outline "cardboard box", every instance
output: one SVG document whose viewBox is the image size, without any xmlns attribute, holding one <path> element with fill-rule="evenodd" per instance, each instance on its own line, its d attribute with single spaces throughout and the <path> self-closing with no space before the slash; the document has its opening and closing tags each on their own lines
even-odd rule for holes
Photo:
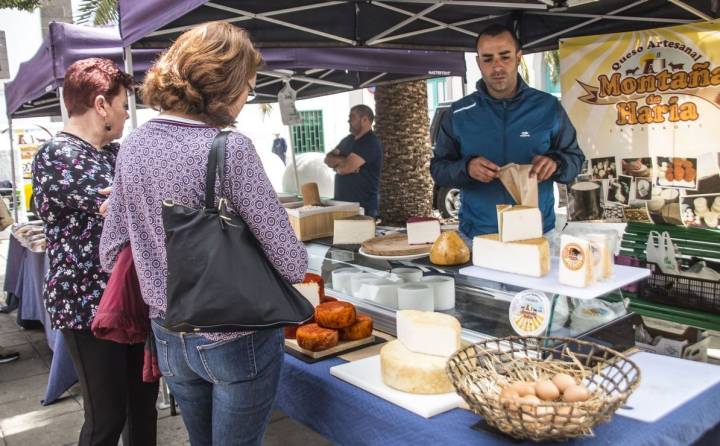
<svg viewBox="0 0 720 446">
<path fill-rule="evenodd" d="M 358 203 L 329 200 L 322 200 L 323 207 L 314 206 L 310 207 L 304 207 L 302 202 L 296 202 L 283 204 L 288 214 L 290 223 L 296 235 L 301 241 L 305 241 L 332 236 L 334 228 L 334 219 L 341 218 L 357 215 L 360 208 Z"/>
</svg>

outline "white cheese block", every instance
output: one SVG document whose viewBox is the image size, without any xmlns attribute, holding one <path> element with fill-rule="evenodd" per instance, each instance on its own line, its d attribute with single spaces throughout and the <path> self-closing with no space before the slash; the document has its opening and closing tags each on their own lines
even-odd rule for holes
<svg viewBox="0 0 720 446">
<path fill-rule="evenodd" d="M 432 218 L 424 218 L 409 219 L 406 225 L 408 240 L 408 244 L 412 245 L 434 243 L 441 233 L 441 229 L 439 220 Z"/>
<path fill-rule="evenodd" d="M 375 237 L 375 220 L 372 216 L 356 215 L 349 217 L 335 219 L 333 229 L 333 244 L 337 245 L 342 244 L 360 244 L 367 240 Z"/>
<path fill-rule="evenodd" d="M 482 267 L 507 272 L 536 277 L 542 277 L 550 271 L 550 249 L 548 240 L 543 237 L 533 239 L 504 243 L 500 241 L 498 234 L 477 235 L 473 240 L 473 264 Z"/>
<path fill-rule="evenodd" d="M 409 350 L 416 353 L 448 357 L 461 347 L 461 323 L 455 318 L 446 314 L 429 311 L 401 310 L 396 313 L 397 339 Z"/>
<path fill-rule="evenodd" d="M 436 394 L 453 392 L 454 388 L 446 372 L 447 358 L 417 353 L 410 351 L 398 340 L 385 343 L 380 352 L 382 381 L 388 386 L 404 392 L 419 394 Z"/>
<path fill-rule="evenodd" d="M 591 242 L 591 247 L 593 254 L 593 258 L 594 262 L 593 267 L 594 280 L 597 281 L 610 278 L 613 274 L 613 263 L 614 265 L 612 250 L 609 236 L 605 234 L 594 233 L 585 235 L 584 237 Z"/>
<path fill-rule="evenodd" d="M 591 285 L 594 281 L 593 265 L 594 261 L 590 242 L 589 240 L 564 234 L 561 237 L 561 243 L 559 265 L 559 282 L 565 285 L 584 288 Z"/>
<path fill-rule="evenodd" d="M 314 307 L 320 304 L 320 291 L 318 283 L 312 282 L 310 283 L 304 283 L 292 284 Z"/>
<path fill-rule="evenodd" d="M 542 237 L 543 233 L 542 216 L 538 207 L 521 206 L 499 205 L 497 208 L 498 226 L 500 241 L 504 242 L 508 242 L 532 239 Z"/>
</svg>

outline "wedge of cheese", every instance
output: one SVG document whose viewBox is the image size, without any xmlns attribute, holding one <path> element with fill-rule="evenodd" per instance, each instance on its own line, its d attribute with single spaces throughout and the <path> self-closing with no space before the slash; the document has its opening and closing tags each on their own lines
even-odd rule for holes
<svg viewBox="0 0 720 446">
<path fill-rule="evenodd" d="M 422 354 L 413 352 L 408 349 L 398 339 L 385 344 L 380 351 L 381 369 L 381 374 L 383 382 L 390 387 L 405 392 L 417 394 L 436 394 L 453 392 L 454 389 L 446 371 L 447 357 Z"/>
<path fill-rule="evenodd" d="M 304 283 L 292 284 L 314 307 L 320 304 L 320 291 L 319 284 L 315 282 L 309 283 Z"/>
<path fill-rule="evenodd" d="M 482 267 L 507 272 L 537 277 L 542 277 L 550 271 L 550 249 L 548 240 L 543 237 L 506 243 L 500 242 L 498 233 L 476 236 L 473 240 L 473 264 Z"/>
<path fill-rule="evenodd" d="M 360 215 L 357 215 L 348 217 L 335 219 L 333 229 L 333 245 L 350 244 L 360 244 L 367 240 L 375 237 L 376 226 L 374 217 Z"/>
<path fill-rule="evenodd" d="M 428 311 L 402 310 L 396 313 L 397 338 L 409 351 L 430 355 L 448 357 L 461 347 L 461 323 L 455 318 L 446 314 Z"/>
<path fill-rule="evenodd" d="M 559 282 L 565 285 L 584 288 L 593 284 L 595 277 L 593 271 L 594 260 L 590 241 L 583 238 L 563 234 L 561 237 L 561 243 L 559 265 Z"/>
<path fill-rule="evenodd" d="M 542 215 L 537 207 L 504 205 L 497 205 L 497 211 L 499 238 L 501 242 L 509 242 L 539 238 L 543 235 Z"/>
<path fill-rule="evenodd" d="M 595 281 L 604 280 L 610 278 L 613 274 L 613 250 L 610 241 L 610 237 L 606 234 L 595 233 L 586 235 L 583 237 L 591 242 L 591 247 L 593 255 L 593 273 Z"/>
<path fill-rule="evenodd" d="M 431 217 L 410 217 L 407 221 L 406 226 L 409 245 L 426 244 L 434 243 L 441 233 L 441 227 L 438 219 Z"/>
</svg>

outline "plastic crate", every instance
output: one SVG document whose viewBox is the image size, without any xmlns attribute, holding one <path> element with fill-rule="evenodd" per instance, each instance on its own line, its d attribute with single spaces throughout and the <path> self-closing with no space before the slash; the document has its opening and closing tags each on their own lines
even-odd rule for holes
<svg viewBox="0 0 720 446">
<path fill-rule="evenodd" d="M 639 287 L 639 297 L 646 300 L 679 307 L 710 312 L 720 314 L 720 281 L 688 277 L 680 275 L 665 274 L 655 263 L 646 262 L 646 266 L 651 270 L 651 276 L 642 282 Z"/>
</svg>

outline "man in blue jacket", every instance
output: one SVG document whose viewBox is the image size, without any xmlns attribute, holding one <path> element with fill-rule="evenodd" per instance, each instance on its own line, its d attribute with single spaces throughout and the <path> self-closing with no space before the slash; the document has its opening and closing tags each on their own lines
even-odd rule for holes
<svg viewBox="0 0 720 446">
<path fill-rule="evenodd" d="M 543 232 L 549 232 L 555 228 L 553 181 L 569 183 L 578 175 L 585 158 L 576 140 L 576 132 L 561 104 L 554 96 L 529 87 L 518 74 L 521 52 L 518 41 L 510 30 L 500 25 L 491 25 L 480 34 L 477 41 L 477 63 L 482 75 L 475 92 L 455 102 L 443 118 L 430 167 L 433 179 L 439 186 L 461 188 L 460 230 L 467 237 L 498 232 L 496 204 L 514 204 L 513 200 L 498 178 L 499 167 L 508 163 L 533 164 L 531 173 L 538 179 L 539 205 L 543 218 Z"/>
</svg>

